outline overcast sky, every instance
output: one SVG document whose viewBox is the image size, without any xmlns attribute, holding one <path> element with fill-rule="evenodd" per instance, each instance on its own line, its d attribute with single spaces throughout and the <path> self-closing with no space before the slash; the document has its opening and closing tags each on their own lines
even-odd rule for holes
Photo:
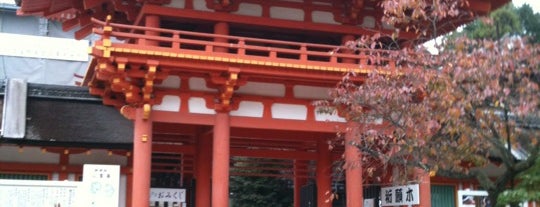
<svg viewBox="0 0 540 207">
<path fill-rule="evenodd" d="M 516 7 L 521 7 L 522 4 L 526 3 L 530 5 L 535 12 L 540 12 L 540 1 L 536 0 L 512 0 L 512 1 Z"/>
<path fill-rule="evenodd" d="M 523 3 L 527 3 L 532 7 L 535 12 L 540 12 L 540 1 L 536 0 L 512 0 L 516 6 L 516 7 L 520 7 Z M 7 3 L 14 4 L 14 0 L 0 0 L 0 3 Z"/>
</svg>

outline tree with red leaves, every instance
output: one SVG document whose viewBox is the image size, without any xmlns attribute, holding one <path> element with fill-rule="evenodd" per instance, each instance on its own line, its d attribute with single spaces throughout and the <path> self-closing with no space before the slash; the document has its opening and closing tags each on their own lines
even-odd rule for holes
<svg viewBox="0 0 540 207">
<path fill-rule="evenodd" d="M 482 188 L 487 190 L 492 204 L 496 204 L 498 196 L 506 189 L 512 186 L 517 175 L 531 168 L 540 154 L 540 46 L 529 43 L 525 38 L 509 37 L 496 40 L 472 40 L 463 36 L 442 41 L 437 55 L 433 55 L 421 46 L 396 50 L 392 55 L 397 62 L 396 67 L 381 67 L 369 74 L 347 74 L 331 94 L 333 100 L 327 103 L 330 108 L 335 108 L 350 121 L 359 123 L 357 132 L 355 141 L 348 143 L 356 146 L 363 155 L 363 168 L 368 172 L 392 172 L 389 176 L 393 182 L 411 181 L 415 169 L 422 169 L 433 175 L 459 179 L 476 179 Z M 458 18 L 472 15 L 467 9 L 468 2 L 461 0 L 384 0 L 381 4 L 386 13 L 383 19 L 389 24 L 413 29 L 420 34 L 437 36 L 438 21 L 451 17 Z M 352 49 L 385 47 L 379 42 L 380 36 L 364 38 L 348 44 Z M 491 165 L 501 165 L 503 173 L 496 177 L 491 177 L 481 168 Z M 366 124 L 376 119 L 382 120 L 382 125 Z M 383 174 L 373 173 L 369 175 L 379 180 Z M 360 75 L 366 76 L 362 82 L 357 82 L 358 78 L 351 78 Z"/>
</svg>

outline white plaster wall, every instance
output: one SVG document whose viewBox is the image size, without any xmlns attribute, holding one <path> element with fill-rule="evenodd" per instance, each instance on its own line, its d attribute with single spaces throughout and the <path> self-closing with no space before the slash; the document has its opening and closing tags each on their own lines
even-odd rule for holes
<svg viewBox="0 0 540 207">
<path fill-rule="evenodd" d="M 261 102 L 245 101 L 240 101 L 238 110 L 231 111 L 230 114 L 232 116 L 236 116 L 255 117 L 263 117 L 264 106 Z"/>
<path fill-rule="evenodd" d="M 180 8 L 185 8 L 185 0 L 170 0 L 172 1 L 168 4 L 163 5 L 167 7 Z"/>
<path fill-rule="evenodd" d="M 285 95 L 285 88 L 284 84 L 269 83 L 259 82 L 248 82 L 243 86 L 240 87 L 234 92 L 240 94 L 258 95 L 263 96 L 280 97 L 284 97 Z"/>
<path fill-rule="evenodd" d="M 206 85 L 206 81 L 202 78 L 195 77 L 189 79 L 189 88 L 192 90 L 199 91 L 216 92 L 218 91 L 216 89 L 208 88 Z"/>
<path fill-rule="evenodd" d="M 191 97 L 188 101 L 188 105 L 189 111 L 190 113 L 209 114 L 215 114 L 215 110 L 207 108 L 205 99 L 197 97 Z"/>
<path fill-rule="evenodd" d="M 340 24 L 339 23 L 334 20 L 334 16 L 331 12 L 323 11 L 313 11 L 312 14 L 312 21 L 316 23 L 336 24 Z"/>
<path fill-rule="evenodd" d="M 193 2 L 193 6 L 195 10 L 208 11 L 212 11 L 211 9 L 207 8 L 206 3 L 206 1 L 204 0 L 194 0 Z"/>
<path fill-rule="evenodd" d="M 59 180 L 59 174 L 57 173 L 52 173 L 51 178 L 51 180 L 55 180 L 55 181 Z"/>
<path fill-rule="evenodd" d="M 90 154 L 86 153 L 75 154 L 70 156 L 70 158 L 69 163 L 73 165 L 96 164 L 107 164 L 125 166 L 127 165 L 127 157 L 125 156 L 117 155 L 113 154 L 109 155 L 109 150 L 95 149 L 93 151 L 92 149 Z"/>
<path fill-rule="evenodd" d="M 171 88 L 176 89 L 180 88 L 181 80 L 178 76 L 170 75 L 160 84 L 156 84 L 155 86 L 159 88 Z"/>
<path fill-rule="evenodd" d="M 272 114 L 272 118 L 282 119 L 301 120 L 306 120 L 307 118 L 307 107 L 303 105 L 276 103 L 272 105 L 271 110 Z"/>
<path fill-rule="evenodd" d="M 55 153 L 44 152 L 38 147 L 24 147 L 20 148 L 17 146 L 0 145 L 0 162 L 10 162 L 33 163 L 40 163 L 55 164 L 59 163 L 59 155 Z"/>
<path fill-rule="evenodd" d="M 323 113 L 319 113 L 317 112 L 320 107 L 315 107 L 315 109 L 313 113 L 315 113 L 315 120 L 317 121 L 321 121 L 338 122 L 346 122 L 346 120 L 342 117 L 338 116 L 337 112 L 335 112 L 331 114 Z"/>
<path fill-rule="evenodd" d="M 303 21 L 304 19 L 304 11 L 300 9 L 281 7 L 270 7 L 270 17 L 272 18 L 290 20 L 299 21 Z"/>
<path fill-rule="evenodd" d="M 159 111 L 165 111 L 178 112 L 180 111 L 181 101 L 180 97 L 171 95 L 165 95 L 162 100 L 161 104 L 152 106 L 153 109 Z"/>
<path fill-rule="evenodd" d="M 242 2 L 242 3 L 239 4 L 239 9 L 232 14 L 236 14 L 250 16 L 258 16 L 258 17 L 262 16 L 262 8 L 260 5 L 256 4 Z"/>
<path fill-rule="evenodd" d="M 375 23 L 376 25 L 375 21 L 376 22 L 374 17 L 370 16 L 366 16 L 363 18 L 363 22 L 361 26 L 364 27 L 371 28 L 375 28 Z"/>
<path fill-rule="evenodd" d="M 329 92 L 332 89 L 324 87 L 309 86 L 299 85 L 295 85 L 293 89 L 294 95 L 296 98 L 307 99 L 313 99 L 318 100 L 325 99 L 323 100 L 330 99 Z"/>
</svg>

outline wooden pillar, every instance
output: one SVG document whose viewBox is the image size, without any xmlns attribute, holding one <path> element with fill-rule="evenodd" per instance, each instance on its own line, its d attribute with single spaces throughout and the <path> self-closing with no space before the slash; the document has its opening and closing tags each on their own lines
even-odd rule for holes
<svg viewBox="0 0 540 207">
<path fill-rule="evenodd" d="M 331 174 L 332 170 L 331 161 L 331 154 L 325 139 L 319 139 L 317 144 L 318 146 L 318 153 L 316 174 L 317 198 L 317 207 L 331 207 L 332 202 L 329 200 L 331 191 Z"/>
<path fill-rule="evenodd" d="M 197 142 L 196 168 L 196 181 L 195 204 L 196 207 L 210 207 L 211 193 L 211 169 L 209 164 L 212 163 L 212 137 L 210 133 L 199 136 Z"/>
<path fill-rule="evenodd" d="M 346 186 L 346 207 L 359 207 L 363 206 L 363 185 L 361 158 L 362 160 L 361 154 L 356 147 L 350 143 L 355 141 L 358 128 L 357 124 L 349 123 L 348 126 L 349 129 L 346 134 L 345 139 L 345 164 Z"/>
<path fill-rule="evenodd" d="M 342 45 L 347 43 L 349 41 L 354 41 L 355 39 L 356 38 L 352 35 L 346 35 L 342 37 Z M 344 63 L 355 63 L 357 62 L 353 59 L 349 58 L 343 58 L 342 61 Z M 340 51 L 342 52 L 340 53 L 348 54 L 352 54 L 354 51 L 348 49 L 344 49 Z"/>
<path fill-rule="evenodd" d="M 228 110 L 216 110 L 215 121 L 213 138 L 212 167 L 212 207 L 229 207 L 229 173 L 230 151 L 230 134 L 229 130 L 230 125 L 229 123 L 230 119 Z M 228 35 L 229 31 L 229 27 L 227 23 L 223 22 L 217 22 L 214 27 L 214 33 L 220 35 Z M 214 52 L 227 52 L 227 48 L 223 47 L 214 47 Z M 216 37 L 214 41 L 217 42 L 226 43 L 228 39 L 220 37 Z"/>
<path fill-rule="evenodd" d="M 429 172 L 427 172 L 421 169 L 416 169 L 415 172 L 417 176 L 420 183 L 419 184 L 419 196 L 420 202 L 419 207 L 431 207 L 431 190 L 430 177 Z"/>
<path fill-rule="evenodd" d="M 131 205 L 132 207 L 133 191 L 133 157 L 131 152 L 128 152 L 127 155 L 127 166 L 129 170 L 126 174 L 126 206 L 130 207 Z"/>
<path fill-rule="evenodd" d="M 212 166 L 212 207 L 229 207 L 229 173 L 230 151 L 230 119 L 228 111 L 217 111 L 215 116 L 215 120 L 213 142 L 213 150 L 212 155 L 213 159 Z"/>
<path fill-rule="evenodd" d="M 228 35 L 229 33 L 229 27 L 228 23 L 224 22 L 219 22 L 214 25 L 214 33 L 220 35 Z M 215 47 L 214 50 L 214 52 L 224 52 L 224 53 L 228 52 L 228 49 L 225 47 Z M 226 43 L 228 42 L 227 38 L 220 37 L 216 37 L 214 40 L 215 42 Z"/>
<path fill-rule="evenodd" d="M 305 161 L 298 160 L 294 160 L 294 178 L 293 182 L 294 186 L 294 197 L 293 206 L 296 207 L 300 207 L 301 189 L 307 182 L 306 174 L 307 166 L 305 162 Z"/>
<path fill-rule="evenodd" d="M 69 165 L 69 155 L 70 157 L 69 150 L 67 149 L 65 149 L 63 153 L 60 153 L 60 158 L 59 162 L 61 166 L 61 170 L 59 173 L 58 179 L 59 181 L 68 180 L 69 174 L 66 170 L 67 165 Z"/>
<path fill-rule="evenodd" d="M 152 147 L 152 123 L 151 116 L 145 117 L 145 112 L 142 106 L 135 109 L 134 122 L 133 158 L 131 181 L 131 203 L 133 207 L 148 207 L 149 203 L 150 193 L 151 165 Z M 145 18 L 145 27 L 153 27 L 160 28 L 160 18 L 156 15 L 147 15 Z M 155 46 L 159 44 L 158 42 L 144 39 L 139 39 L 138 45 L 142 45 Z M 150 36 L 155 36 L 160 34 L 157 32 L 145 31 L 145 35 Z M 146 113 L 150 113 L 152 111 L 147 111 Z"/>
<path fill-rule="evenodd" d="M 148 207 L 149 201 L 151 170 L 152 141 L 152 123 L 151 116 L 144 120 L 144 112 L 143 108 L 137 108 L 135 112 L 134 127 L 133 154 L 132 200 L 133 207 Z"/>
<path fill-rule="evenodd" d="M 152 27 L 159 28 L 160 26 L 160 17 L 156 15 L 148 15 L 146 16 L 145 17 L 145 26 L 148 27 Z M 140 39 L 139 44 L 144 45 L 154 46 L 158 46 L 160 42 L 153 40 Z M 145 35 L 150 36 L 159 36 L 159 32 L 151 31 L 145 31 Z"/>
<path fill-rule="evenodd" d="M 349 122 L 348 126 L 348 130 L 345 137 L 345 161 L 344 168 L 345 166 L 346 186 L 346 207 L 359 207 L 363 206 L 363 184 L 361 159 L 361 155 L 356 147 L 351 145 L 351 141 L 355 141 L 358 127 L 357 123 Z M 354 41 L 354 35 L 346 35 L 342 37 L 342 43 L 346 43 L 348 41 Z M 342 63 L 355 63 L 355 59 L 350 59 L 344 58 Z M 344 50 L 343 53 L 352 53 L 352 51 Z"/>
</svg>

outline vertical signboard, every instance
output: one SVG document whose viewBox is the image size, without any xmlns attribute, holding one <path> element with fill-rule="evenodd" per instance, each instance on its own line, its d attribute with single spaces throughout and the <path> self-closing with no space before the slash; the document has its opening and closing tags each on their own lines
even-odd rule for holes
<svg viewBox="0 0 540 207">
<path fill-rule="evenodd" d="M 419 195 L 420 197 L 419 190 L 419 184 L 412 184 L 414 185 L 395 186 L 389 187 L 385 187 L 381 188 L 381 198 L 382 206 L 393 206 L 414 205 L 418 205 L 420 200 Z"/>
<path fill-rule="evenodd" d="M 80 207 L 101 207 L 105 206 L 110 207 L 119 207 L 119 201 L 120 166 L 116 165 L 99 165 L 85 164 L 83 170 L 83 183 L 79 192 L 81 204 L 80 202 Z"/>
<path fill-rule="evenodd" d="M 26 112 L 27 90 L 27 84 L 26 80 L 20 79 L 8 79 L 6 85 L 4 97 L 2 119 L 1 136 L 11 138 L 24 138 L 25 134 L 26 126 Z"/>
</svg>

